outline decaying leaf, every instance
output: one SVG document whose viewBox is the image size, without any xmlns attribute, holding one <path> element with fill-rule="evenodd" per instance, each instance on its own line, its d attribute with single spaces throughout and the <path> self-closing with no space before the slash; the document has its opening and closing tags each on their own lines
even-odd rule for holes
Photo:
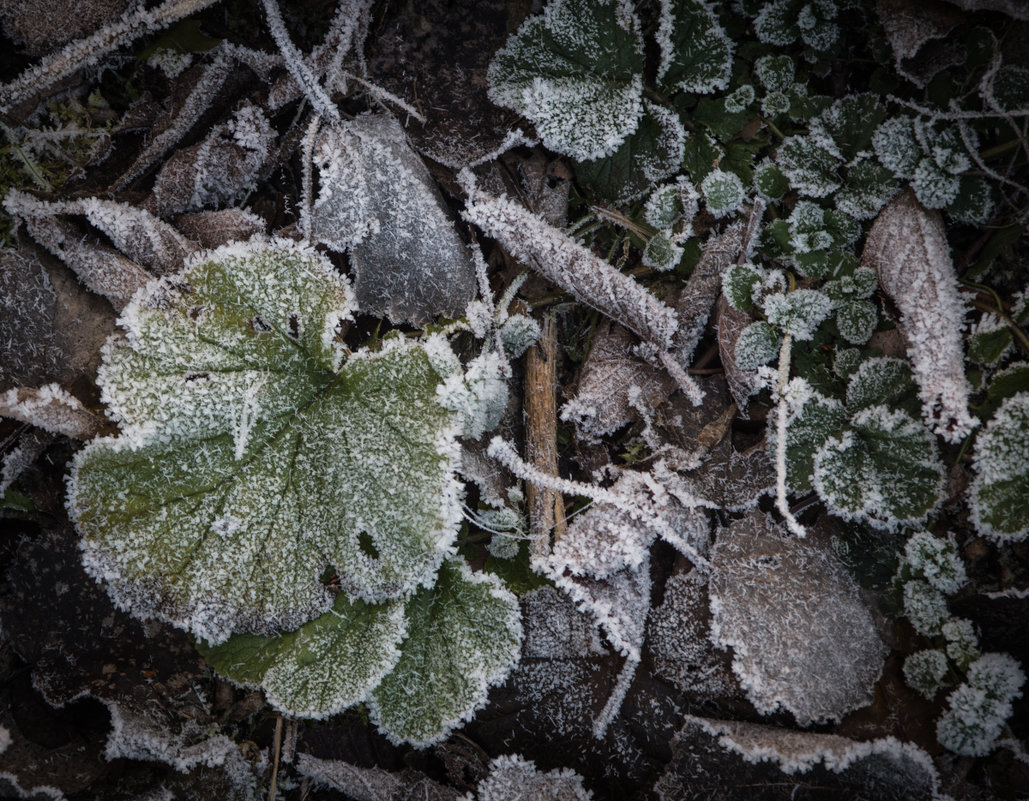
<svg viewBox="0 0 1029 801">
<path fill-rule="evenodd" d="M 91 34 L 103 25 L 118 19 L 131 4 L 131 0 L 93 0 L 87 3 L 81 3 L 76 0 L 4 0 L 0 5 L 0 20 L 5 31 L 11 39 L 23 43 L 27 55 L 38 56 L 43 55 L 74 39 Z"/>
<path fill-rule="evenodd" d="M 721 648 L 733 647 L 733 668 L 750 701 L 765 715 L 784 707 L 804 726 L 816 721 L 838 720 L 849 711 L 869 704 L 887 652 L 855 582 L 829 552 L 789 536 L 758 511 L 718 532 L 711 558 L 714 566 L 710 581 L 712 620 L 711 640 Z"/>
<path fill-rule="evenodd" d="M 899 325 L 908 342 L 908 353 L 918 385 L 925 420 L 943 439 L 959 443 L 976 425 L 968 411 L 969 385 L 965 377 L 962 335 L 964 307 L 958 293 L 956 276 L 951 258 L 941 215 L 924 209 L 909 189 L 889 203 L 878 216 L 868 236 L 862 256 L 862 264 L 875 270 L 881 287 L 895 303 L 901 314 Z"/>
<path fill-rule="evenodd" d="M 930 0 L 911 2 L 904 0 L 876 0 L 876 10 L 894 54 L 894 63 L 898 72 L 922 87 L 939 71 L 962 61 L 965 56 L 964 47 L 957 43 L 947 41 L 948 34 L 964 21 L 964 15 L 952 7 Z"/>
<path fill-rule="evenodd" d="M 759 391 L 762 383 L 757 377 L 756 370 L 745 370 L 738 365 L 736 357 L 736 345 L 742 332 L 753 322 L 752 316 L 731 306 L 723 295 L 719 299 L 716 306 L 716 325 L 719 354 L 733 399 L 740 411 L 741 416 L 746 417 L 750 396 Z"/>
<path fill-rule="evenodd" d="M 755 786 L 769 790 L 769 798 L 788 798 L 810 793 L 812 797 L 876 798 L 892 801 L 933 801 L 942 797 L 941 779 L 929 755 L 915 745 L 888 738 L 862 742 L 835 735 L 804 733 L 756 724 L 687 716 L 685 725 L 672 741 L 673 760 L 653 788 L 661 801 L 677 801 L 685 797 L 744 797 L 753 794 Z M 770 793 L 776 788 L 781 788 L 781 795 Z M 787 784 L 785 776 L 794 777 Z"/>
<path fill-rule="evenodd" d="M 263 219 L 246 209 L 231 208 L 222 210 L 206 211 L 182 214 L 175 218 L 176 226 L 184 235 L 208 249 L 214 249 L 234 241 L 245 241 L 258 234 L 266 234 L 266 225 Z"/>
<path fill-rule="evenodd" d="M 9 417 L 41 428 L 51 433 L 58 434 L 81 440 L 89 439 L 99 433 L 103 425 L 102 421 L 85 407 L 79 400 L 54 383 L 38 388 L 13 388 L 0 395 L 0 417 Z"/>
<path fill-rule="evenodd" d="M 378 767 L 363 767 L 339 760 L 320 759 L 309 754 L 300 754 L 296 763 L 297 770 L 303 775 L 315 780 L 318 784 L 336 790 L 357 801 L 458 801 L 459 795 L 458 791 L 436 782 L 424 774 L 412 769 L 396 772 L 388 771 Z"/>
<path fill-rule="evenodd" d="M 57 297 L 53 286 L 42 264 L 27 253 L 8 247 L 0 249 L 0 392 L 18 385 L 35 385 L 48 382 L 52 366 L 62 355 L 59 336 L 55 323 Z"/>
<path fill-rule="evenodd" d="M 337 251 L 349 251 L 355 274 L 355 290 L 361 311 L 387 317 L 392 321 L 424 325 L 437 315 L 459 316 L 475 294 L 476 284 L 471 259 L 443 205 L 442 198 L 424 164 L 408 144 L 399 122 L 387 115 L 365 115 L 349 122 L 325 129 L 319 136 L 314 156 L 319 172 L 319 191 L 308 220 L 312 236 Z"/>
<path fill-rule="evenodd" d="M 515 754 L 496 757 L 490 763 L 488 776 L 479 782 L 475 795 L 476 801 L 518 801 L 529 797 L 547 801 L 590 801 L 594 795 L 584 787 L 582 776 L 567 768 L 543 772 L 537 769 L 535 763 Z M 474 801 L 470 795 L 465 797 L 464 801 Z"/>
</svg>

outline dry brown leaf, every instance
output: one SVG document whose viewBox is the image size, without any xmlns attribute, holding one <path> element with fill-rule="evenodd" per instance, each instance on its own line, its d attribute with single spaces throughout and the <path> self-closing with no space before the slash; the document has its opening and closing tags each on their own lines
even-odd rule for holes
<svg viewBox="0 0 1029 801">
<path fill-rule="evenodd" d="M 941 215 L 920 205 L 913 191 L 908 189 L 893 200 L 880 212 L 868 236 L 862 256 L 862 264 L 875 270 L 882 288 L 900 310 L 899 326 L 908 342 L 908 353 L 919 388 L 925 419 L 937 434 L 952 442 L 961 441 L 976 425 L 968 411 L 969 385 L 965 377 L 962 332 L 965 309 L 959 296 L 957 281 Z"/>
<path fill-rule="evenodd" d="M 363 767 L 339 760 L 320 759 L 307 754 L 300 754 L 296 763 L 297 770 L 303 775 L 315 780 L 320 784 L 341 792 L 357 801 L 457 801 L 459 795 L 458 791 L 440 784 L 414 769 L 407 769 L 401 772 L 392 772 L 376 767 Z"/>
<path fill-rule="evenodd" d="M 208 249 L 213 249 L 234 241 L 245 241 L 257 234 L 266 233 L 266 225 L 264 220 L 255 214 L 244 209 L 231 208 L 222 210 L 180 214 L 175 221 L 178 228 L 184 235 Z"/>
<path fill-rule="evenodd" d="M 85 440 L 92 438 L 104 427 L 104 420 L 86 409 L 79 400 L 55 384 L 48 384 L 38 388 L 21 387 L 11 389 L 0 395 L 0 417 L 9 417 L 41 428 L 51 433 L 67 436 L 74 439 Z"/>
<path fill-rule="evenodd" d="M 894 61 L 898 72 L 923 88 L 939 70 L 963 61 L 965 53 L 964 48 L 957 42 L 947 40 L 948 34 L 965 20 L 963 14 L 940 0 L 876 0 L 876 10 L 894 54 Z"/>
<path fill-rule="evenodd" d="M 737 363 L 735 353 L 736 342 L 744 329 L 754 321 L 749 313 L 738 310 L 731 306 L 723 295 L 719 297 L 716 309 L 716 325 L 719 353 L 730 392 L 739 410 L 740 416 L 746 419 L 750 396 L 759 391 L 761 386 L 755 370 L 742 370 Z"/>
<path fill-rule="evenodd" d="M 42 55 L 74 39 L 89 35 L 105 24 L 118 19 L 129 6 L 133 0 L 90 0 L 86 3 L 79 0 L 0 0 L 0 20 L 5 31 L 12 40 L 25 43 L 24 52 L 33 56 Z"/>
</svg>

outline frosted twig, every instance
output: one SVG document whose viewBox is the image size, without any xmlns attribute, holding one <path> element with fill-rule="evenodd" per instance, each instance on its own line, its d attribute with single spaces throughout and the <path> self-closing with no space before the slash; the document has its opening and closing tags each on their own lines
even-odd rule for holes
<svg viewBox="0 0 1029 801">
<path fill-rule="evenodd" d="M 634 678 L 641 660 L 638 655 L 629 655 L 626 660 L 604 707 L 594 722 L 592 732 L 595 738 L 600 739 L 604 737 L 610 724 L 619 712 Z"/>
<path fill-rule="evenodd" d="M 705 394 L 697 382 L 686 372 L 675 358 L 667 350 L 661 349 L 657 354 L 659 360 L 694 406 L 700 406 Z"/>
<path fill-rule="evenodd" d="M 214 4 L 218 0 L 168 0 L 156 8 L 139 8 L 122 19 L 105 26 L 92 35 L 69 43 L 59 51 L 27 69 L 14 80 L 0 87 L 0 112 L 4 112 L 23 100 L 44 90 L 80 69 L 97 63 L 112 52 L 146 35 L 157 31 L 185 17 Z"/>
<path fill-rule="evenodd" d="M 791 346 L 791 336 L 787 333 L 784 337 L 779 356 L 776 416 L 777 435 L 776 446 L 776 507 L 783 517 L 790 531 L 800 538 L 806 537 L 806 531 L 789 509 L 786 481 L 787 422 L 788 400 L 786 396 L 789 377 Z"/>
<path fill-rule="evenodd" d="M 285 60 L 285 66 L 293 76 L 316 112 L 333 123 L 338 124 L 341 118 L 333 102 L 310 69 L 304 58 L 292 42 L 283 20 L 276 0 L 262 0 L 268 22 L 269 30 Z"/>
<path fill-rule="evenodd" d="M 303 207 L 301 217 L 301 230 L 305 241 L 310 243 L 312 238 L 311 223 L 314 198 L 313 197 L 313 167 L 314 149 L 321 126 L 322 117 L 315 115 L 312 119 L 302 143 L 301 149 L 302 169 L 302 199 Z"/>
<path fill-rule="evenodd" d="M 959 110 L 943 111 L 924 106 L 914 102 L 892 95 L 888 95 L 887 100 L 910 109 L 927 118 L 931 122 L 941 121 L 976 120 L 991 118 L 1024 117 L 1029 117 L 1029 109 L 1021 109 L 1006 111 L 963 111 Z"/>
<path fill-rule="evenodd" d="M 353 79 L 364 87 L 381 102 L 384 99 L 397 106 L 403 109 L 405 113 L 414 118 L 420 123 L 424 125 L 427 119 L 415 108 L 398 96 L 379 86 L 357 75 L 347 72 L 341 72 L 342 76 Z"/>
</svg>

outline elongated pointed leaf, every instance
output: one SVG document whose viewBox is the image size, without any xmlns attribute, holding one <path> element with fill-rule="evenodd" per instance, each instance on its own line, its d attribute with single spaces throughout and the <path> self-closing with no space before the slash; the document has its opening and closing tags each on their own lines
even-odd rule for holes
<svg viewBox="0 0 1029 801">
<path fill-rule="evenodd" d="M 344 594 L 338 594 L 331 609 L 295 631 L 269 637 L 251 634 L 236 634 L 220 646 L 200 647 L 201 656 L 219 673 L 240 684 L 263 686 L 270 703 L 285 714 L 295 717 L 324 718 L 363 700 L 400 658 L 399 644 L 407 632 L 403 601 L 395 600 L 377 604 L 349 600 Z"/>
<path fill-rule="evenodd" d="M 100 381 L 111 412 L 125 427 L 121 436 L 93 441 L 76 459 L 70 483 L 69 509 L 83 535 L 86 569 L 107 582 L 115 602 L 140 617 L 159 616 L 207 640 L 220 643 L 233 631 L 264 633 L 295 628 L 324 611 L 332 600 L 319 579 L 329 566 L 339 574 L 344 591 L 373 601 L 403 595 L 431 577 L 451 547 L 460 514 L 452 461 L 453 415 L 435 401 L 440 379 L 426 346 L 392 339 L 378 352 L 360 352 L 347 359 L 333 337 L 349 314 L 350 291 L 327 262 L 309 251 L 280 241 L 267 245 L 238 245 L 220 249 L 173 279 L 154 284 L 127 309 L 120 322 L 125 331 L 108 342 Z"/>
<path fill-rule="evenodd" d="M 443 564 L 434 588 L 419 590 L 407 604 L 409 638 L 403 643 L 400 661 L 371 694 L 372 717 L 393 741 L 427 745 L 442 739 L 456 726 L 469 719 L 485 701 L 488 688 L 502 680 L 519 653 L 522 633 L 518 600 L 488 573 L 472 573 L 463 561 L 449 560 Z"/>
</svg>

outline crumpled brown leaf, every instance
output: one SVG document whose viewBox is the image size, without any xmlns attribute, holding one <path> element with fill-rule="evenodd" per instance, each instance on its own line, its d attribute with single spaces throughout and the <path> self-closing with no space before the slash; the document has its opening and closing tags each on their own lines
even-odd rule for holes
<svg viewBox="0 0 1029 801">
<path fill-rule="evenodd" d="M 246 209 L 230 208 L 228 209 L 181 214 L 175 220 L 176 225 L 183 234 L 207 249 L 213 249 L 234 241 L 245 241 L 257 234 L 266 233 L 266 225 L 264 220 Z"/>
<path fill-rule="evenodd" d="M 894 54 L 894 60 L 897 71 L 920 87 L 924 87 L 936 73 L 965 59 L 965 50 L 960 44 L 947 38 L 949 33 L 964 21 L 963 14 L 940 0 L 876 0 L 876 10 Z"/>
<path fill-rule="evenodd" d="M 951 442 L 960 442 L 976 425 L 968 410 L 969 384 L 965 377 L 962 332 L 965 308 L 959 295 L 956 276 L 940 212 L 926 210 L 918 201 L 913 191 L 909 188 L 891 201 L 880 213 L 869 232 L 861 259 L 863 265 L 876 271 L 880 285 L 900 311 L 899 327 L 907 340 L 908 350 L 923 407 L 923 417 L 936 433 Z"/>
<path fill-rule="evenodd" d="M 760 382 L 757 378 L 755 370 L 742 370 L 737 363 L 735 353 L 736 342 L 744 329 L 754 321 L 749 313 L 735 309 L 722 294 L 716 305 L 716 324 L 718 348 L 729 389 L 742 417 L 746 419 L 750 396 L 760 391 Z"/>
</svg>

